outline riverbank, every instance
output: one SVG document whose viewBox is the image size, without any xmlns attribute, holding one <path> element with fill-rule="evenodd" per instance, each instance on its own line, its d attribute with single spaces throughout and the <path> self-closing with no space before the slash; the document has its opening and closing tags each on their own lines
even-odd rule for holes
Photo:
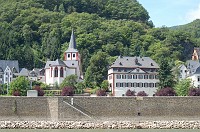
<svg viewBox="0 0 200 132">
<path fill-rule="evenodd" d="M 0 129 L 200 129 L 200 120 L 190 121 L 183 121 L 174 120 L 170 121 L 143 121 L 139 122 L 129 121 L 0 121 Z"/>
</svg>

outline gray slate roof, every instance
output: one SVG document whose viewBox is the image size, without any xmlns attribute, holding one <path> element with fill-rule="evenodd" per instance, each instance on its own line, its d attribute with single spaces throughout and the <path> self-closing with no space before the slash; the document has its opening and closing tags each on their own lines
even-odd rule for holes
<svg viewBox="0 0 200 132">
<path fill-rule="evenodd" d="M 45 70 L 46 68 L 50 68 L 52 66 L 59 66 L 70 67 L 74 68 L 78 67 L 78 61 L 74 60 L 70 60 L 64 61 L 58 59 L 55 61 L 47 61 L 45 66 Z"/>
<path fill-rule="evenodd" d="M 16 69 L 19 74 L 19 65 L 17 60 L 0 60 L 0 68 L 3 69 L 4 72 L 7 66 L 11 68 L 11 71 L 13 67 Z"/>
<path fill-rule="evenodd" d="M 19 71 L 21 72 L 17 75 L 22 76 L 28 76 L 29 74 L 29 73 L 28 69 L 24 68 L 23 68 Z"/>
<path fill-rule="evenodd" d="M 196 70 L 197 71 L 193 74 L 200 74 L 200 68 L 199 66 Z"/>
<path fill-rule="evenodd" d="M 69 46 L 67 50 L 64 52 L 78 52 L 76 48 L 76 42 L 75 37 L 73 29 L 72 31 L 70 41 Z"/>
<path fill-rule="evenodd" d="M 110 68 L 119 67 L 134 68 L 134 67 L 145 68 L 159 68 L 158 64 L 149 57 L 121 57 L 119 56 L 116 60 L 110 67 Z"/>
</svg>

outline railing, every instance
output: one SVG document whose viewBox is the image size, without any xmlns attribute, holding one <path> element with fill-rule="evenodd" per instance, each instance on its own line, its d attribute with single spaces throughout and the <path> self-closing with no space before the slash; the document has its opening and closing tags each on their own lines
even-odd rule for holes
<svg viewBox="0 0 200 132">
<path fill-rule="evenodd" d="M 61 90 L 44 90 L 45 95 L 48 96 L 60 96 L 61 94 Z"/>
<path fill-rule="evenodd" d="M 74 102 L 73 98 L 72 97 L 70 103 L 68 103 L 68 102 L 63 100 L 63 102 L 71 107 L 77 111 L 81 113 L 89 118 L 93 118 L 92 117 L 88 115 L 92 115 L 90 112 L 86 111 L 86 110 L 75 103 Z"/>
</svg>

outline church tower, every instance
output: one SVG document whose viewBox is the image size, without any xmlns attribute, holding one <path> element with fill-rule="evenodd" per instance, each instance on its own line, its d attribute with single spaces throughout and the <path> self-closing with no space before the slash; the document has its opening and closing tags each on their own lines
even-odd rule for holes
<svg viewBox="0 0 200 132">
<path fill-rule="evenodd" d="M 76 48 L 76 42 L 75 37 L 73 29 L 72 31 L 70 41 L 68 49 L 67 49 L 64 54 L 64 58 L 65 62 L 67 60 L 75 60 L 79 61 L 79 54 L 77 49 Z"/>
</svg>

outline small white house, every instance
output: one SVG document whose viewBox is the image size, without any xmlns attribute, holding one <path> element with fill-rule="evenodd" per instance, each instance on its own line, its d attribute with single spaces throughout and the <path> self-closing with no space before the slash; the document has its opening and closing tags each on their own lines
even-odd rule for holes
<svg viewBox="0 0 200 132">
<path fill-rule="evenodd" d="M 16 60 L 0 60 L 0 84 L 10 84 L 10 83 L 14 78 L 14 74 L 19 73 L 19 68 L 18 61 Z"/>
<path fill-rule="evenodd" d="M 192 80 L 192 85 L 195 87 L 200 88 L 200 67 L 197 68 L 195 73 L 188 77 L 189 78 Z"/>
</svg>

